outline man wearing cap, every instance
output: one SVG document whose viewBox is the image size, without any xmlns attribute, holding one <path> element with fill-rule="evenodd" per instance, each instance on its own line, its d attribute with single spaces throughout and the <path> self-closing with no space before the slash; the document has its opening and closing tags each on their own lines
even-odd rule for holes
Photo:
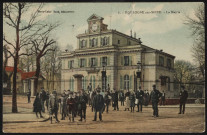
<svg viewBox="0 0 207 135">
<path fill-rule="evenodd" d="M 158 117 L 159 116 L 158 113 L 158 105 L 159 99 L 161 96 L 162 95 L 159 91 L 159 90 L 156 89 L 156 85 L 153 85 L 153 90 L 151 92 L 149 102 L 151 100 L 152 101 L 153 115 L 154 117 Z"/>
<path fill-rule="evenodd" d="M 100 92 L 99 88 L 97 91 L 97 95 L 94 97 L 93 101 L 93 105 L 95 110 L 95 114 L 93 122 L 94 121 L 96 121 L 97 117 L 97 112 L 99 112 L 99 118 L 101 122 L 102 120 L 102 110 L 104 105 L 104 101 L 103 97 L 100 93 Z"/>
<path fill-rule="evenodd" d="M 72 120 L 73 123 L 74 121 L 75 107 L 75 99 L 73 97 L 73 93 L 71 92 L 70 91 L 69 96 L 67 99 L 67 104 L 69 117 L 70 122 Z"/>
<path fill-rule="evenodd" d="M 83 117 L 86 122 L 86 110 L 87 106 L 86 105 L 88 101 L 87 95 L 86 94 L 83 89 L 80 91 L 80 95 L 78 99 L 78 105 L 80 117 L 80 118 L 79 122 L 80 120 L 81 122 Z"/>
<path fill-rule="evenodd" d="M 52 115 L 55 114 L 56 123 L 61 122 L 57 119 L 59 118 L 57 116 L 58 110 L 59 105 L 56 91 L 53 91 L 49 98 L 49 111 L 51 123 L 52 125 Z"/>
<path fill-rule="evenodd" d="M 180 112 L 177 114 L 181 114 L 181 111 L 184 115 L 185 110 L 185 106 L 188 96 L 188 92 L 186 91 L 184 86 L 181 86 L 180 99 Z M 182 109 L 183 106 L 183 111 Z"/>
</svg>

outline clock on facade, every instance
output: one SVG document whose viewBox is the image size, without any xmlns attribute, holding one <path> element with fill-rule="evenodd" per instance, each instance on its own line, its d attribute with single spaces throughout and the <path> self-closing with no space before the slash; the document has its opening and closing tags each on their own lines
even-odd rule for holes
<svg viewBox="0 0 207 135">
<path fill-rule="evenodd" d="M 91 29 L 93 32 L 97 31 L 98 28 L 98 24 L 96 22 L 91 25 Z"/>
</svg>

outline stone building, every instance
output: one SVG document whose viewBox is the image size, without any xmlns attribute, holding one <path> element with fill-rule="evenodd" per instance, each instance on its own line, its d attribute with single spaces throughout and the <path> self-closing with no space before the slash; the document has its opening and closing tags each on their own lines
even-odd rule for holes
<svg viewBox="0 0 207 135">
<path fill-rule="evenodd" d="M 136 38 L 136 35 L 132 36 L 132 31 L 130 36 L 122 33 L 116 30 L 107 29 L 107 25 L 103 23 L 104 18 L 103 18 L 94 14 L 87 19 L 88 25 L 88 29 L 85 33 L 77 35 L 77 49 L 73 52 L 62 52 L 60 57 L 62 61 L 61 80 L 61 91 L 69 89 L 75 91 L 82 89 L 87 90 L 88 83 L 91 83 L 93 89 L 97 88 L 98 84 L 102 88 L 102 77 L 103 63 L 106 70 L 106 84 L 109 84 L 110 89 L 123 90 L 127 89 L 132 90 L 136 89 L 136 87 L 141 86 L 143 90 L 152 90 L 152 85 L 156 83 L 158 90 L 165 90 L 168 97 L 173 96 L 173 86 L 174 62 L 175 56 L 173 56 L 160 50 L 154 49 L 142 44 L 140 38 Z M 138 62 L 142 64 L 140 68 L 141 72 L 141 79 L 137 79 L 136 74 L 138 70 Z"/>
</svg>

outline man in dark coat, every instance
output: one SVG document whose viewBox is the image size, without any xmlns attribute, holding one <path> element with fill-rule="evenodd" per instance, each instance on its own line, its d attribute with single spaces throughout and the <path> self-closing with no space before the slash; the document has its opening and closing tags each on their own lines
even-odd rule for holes
<svg viewBox="0 0 207 135">
<path fill-rule="evenodd" d="M 53 91 L 49 98 L 49 111 L 51 123 L 52 125 L 52 119 L 54 113 L 55 115 L 56 123 L 61 122 L 57 119 L 59 118 L 57 117 L 59 105 L 56 91 Z"/>
<path fill-rule="evenodd" d="M 156 89 L 156 85 L 153 85 L 153 90 L 151 92 L 149 102 L 151 100 L 152 101 L 153 115 L 155 117 L 159 117 L 158 112 L 158 105 L 159 99 L 161 96 L 161 92 L 160 94 L 159 90 Z"/>
<path fill-rule="evenodd" d="M 61 110 L 61 114 L 62 116 L 61 120 L 65 120 L 65 118 L 67 114 L 67 107 L 66 103 L 67 97 L 65 94 L 66 93 L 63 93 L 60 99 Z"/>
<path fill-rule="evenodd" d="M 117 92 L 114 88 L 114 110 L 118 109 L 116 110 L 119 111 L 118 102 L 118 90 Z"/>
<path fill-rule="evenodd" d="M 42 86 L 40 96 L 42 107 L 42 112 L 45 112 L 45 108 L 44 103 L 46 99 L 46 93 L 43 87 Z"/>
<path fill-rule="evenodd" d="M 31 94 L 31 90 L 29 89 L 28 93 L 27 91 L 28 103 L 32 102 L 30 100 Z"/>
<path fill-rule="evenodd" d="M 165 105 L 165 94 L 164 90 L 163 90 L 161 98 L 161 104 L 159 105 Z"/>
<path fill-rule="evenodd" d="M 33 104 L 33 112 L 35 112 L 38 119 L 38 113 L 37 115 L 38 111 L 40 115 L 40 118 L 44 118 L 43 117 L 41 113 L 42 108 L 41 103 L 40 97 L 39 96 L 39 92 L 38 94 L 37 92 L 36 97 Z"/>
<path fill-rule="evenodd" d="M 124 106 L 124 101 L 125 97 L 124 96 L 124 92 L 122 91 L 120 91 L 120 95 L 119 98 L 121 102 L 121 106 Z"/>
<path fill-rule="evenodd" d="M 82 121 L 82 119 L 83 117 L 86 122 L 86 110 L 87 106 L 86 105 L 88 101 L 88 99 L 86 94 L 83 89 L 81 92 L 80 90 L 80 95 L 78 99 L 78 107 L 80 116 L 80 120 L 78 121 Z"/>
<path fill-rule="evenodd" d="M 181 114 L 181 111 L 184 115 L 185 110 L 185 106 L 188 96 L 188 92 L 186 91 L 184 86 L 181 86 L 180 99 L 180 110 L 179 114 Z M 182 109 L 183 106 L 183 111 Z"/>
<path fill-rule="evenodd" d="M 104 99 L 106 106 L 106 113 L 108 113 L 108 109 L 110 102 L 110 100 L 109 95 L 110 97 L 109 92 L 108 90 L 105 95 Z"/>
<path fill-rule="evenodd" d="M 140 86 L 136 93 L 136 97 L 138 100 L 138 104 L 137 105 L 138 109 L 137 112 L 139 112 L 139 107 L 141 112 L 142 112 L 142 109 L 143 101 L 144 94 L 143 89 L 142 91 Z"/>
<path fill-rule="evenodd" d="M 99 112 L 99 118 L 101 122 L 102 120 L 102 110 L 104 105 L 104 101 L 103 97 L 100 93 L 100 90 L 97 90 L 97 94 L 94 98 L 93 101 L 93 105 L 95 110 L 95 114 L 93 122 L 94 121 L 98 120 L 97 119 L 97 112 Z"/>
<path fill-rule="evenodd" d="M 71 91 L 69 94 L 69 98 L 68 96 L 67 101 L 68 110 L 69 118 L 70 122 L 72 120 L 73 123 L 74 121 L 75 107 L 75 100 L 73 96 L 73 94 Z"/>
</svg>

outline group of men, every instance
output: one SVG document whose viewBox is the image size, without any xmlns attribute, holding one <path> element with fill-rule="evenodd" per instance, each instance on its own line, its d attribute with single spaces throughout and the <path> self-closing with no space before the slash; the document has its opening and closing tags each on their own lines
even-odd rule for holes
<svg viewBox="0 0 207 135">
<path fill-rule="evenodd" d="M 83 90 L 82 90 L 78 92 L 73 92 L 69 90 L 67 92 L 65 89 L 60 98 L 57 97 L 57 93 L 55 89 L 50 95 L 48 91 L 47 92 L 42 88 L 41 92 L 37 95 L 35 101 L 34 106 L 34 110 L 38 110 L 38 111 L 35 111 L 37 116 L 37 112 L 40 110 L 43 112 L 45 112 L 44 104 L 46 100 L 47 111 L 48 110 L 49 111 L 51 123 L 52 123 L 53 114 L 55 114 L 56 123 L 57 122 L 59 122 L 57 115 L 58 113 L 59 103 L 60 105 L 60 112 L 62 117 L 61 120 L 65 120 L 65 117 L 68 116 L 70 121 L 74 121 L 74 119 L 77 115 L 81 117 L 79 121 L 83 121 L 82 120 L 86 121 L 86 114 L 87 104 L 92 107 L 92 112 L 94 111 L 95 112 L 93 121 L 97 121 L 97 113 L 99 113 L 99 120 L 102 121 L 102 114 L 105 110 L 107 114 L 109 110 L 109 108 L 108 110 L 110 103 L 114 109 L 112 110 L 116 110 L 119 111 L 118 103 L 119 99 L 121 102 L 121 106 L 123 105 L 124 107 L 124 103 L 126 100 L 125 109 L 125 110 L 131 108 L 131 112 L 134 112 L 134 108 L 136 104 L 137 106 L 137 112 L 142 112 L 142 107 L 144 103 L 144 100 L 148 99 L 147 104 L 151 101 L 153 110 L 153 116 L 155 117 L 159 117 L 158 112 L 158 103 L 161 96 L 161 104 L 164 104 L 165 96 L 164 90 L 162 93 L 158 90 L 156 89 L 156 85 L 152 85 L 153 89 L 150 94 L 150 95 L 142 90 L 140 86 L 135 92 L 129 92 L 129 90 L 125 93 L 125 95 L 123 91 L 116 91 L 115 89 L 112 91 L 107 90 L 106 92 L 102 91 L 100 87 L 98 86 L 93 92 L 92 90 L 89 83 L 88 89 L 88 93 L 87 93 Z M 181 86 L 180 99 L 180 110 L 179 114 L 183 113 L 184 115 L 185 109 L 185 104 L 187 100 L 188 94 L 184 86 Z M 35 106 L 41 107 L 41 109 L 36 109 L 35 108 Z M 42 117 L 41 113 L 40 111 L 40 116 Z M 28 97 L 28 101 L 29 103 L 29 99 Z"/>
</svg>

